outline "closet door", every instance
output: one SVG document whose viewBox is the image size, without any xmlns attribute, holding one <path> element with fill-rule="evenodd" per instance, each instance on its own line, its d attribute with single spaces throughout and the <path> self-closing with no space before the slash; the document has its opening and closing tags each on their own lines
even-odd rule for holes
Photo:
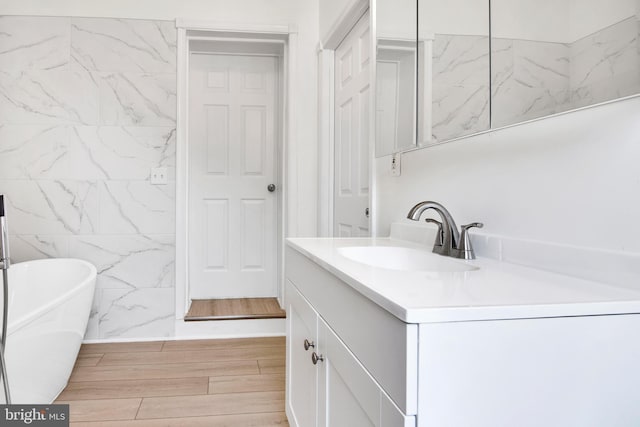
<svg viewBox="0 0 640 427">
<path fill-rule="evenodd" d="M 366 237 L 370 235 L 369 207 L 370 203 L 370 142 L 369 128 L 371 111 L 370 98 L 370 60 L 371 40 L 368 11 L 359 21 L 335 51 L 335 109 L 334 210 L 334 235 L 340 237 Z"/>
</svg>

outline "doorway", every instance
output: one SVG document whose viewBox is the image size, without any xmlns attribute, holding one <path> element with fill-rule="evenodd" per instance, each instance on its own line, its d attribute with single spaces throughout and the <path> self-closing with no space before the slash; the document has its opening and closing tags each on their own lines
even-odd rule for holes
<svg viewBox="0 0 640 427">
<path fill-rule="evenodd" d="M 185 273 L 184 320 L 252 319 L 282 317 L 277 299 L 280 292 L 280 265 L 283 225 L 283 153 L 285 130 L 284 114 L 285 62 L 286 41 L 272 35 L 262 38 L 247 34 L 208 34 L 198 30 L 188 41 L 188 57 L 186 117 L 186 170 L 182 173 L 186 181 Z"/>
<path fill-rule="evenodd" d="M 366 12 L 346 36 L 335 50 L 334 105 L 335 122 L 334 151 L 334 220 L 333 231 L 335 237 L 367 237 L 371 235 L 370 216 L 370 149 L 371 83 L 370 13 Z"/>
</svg>

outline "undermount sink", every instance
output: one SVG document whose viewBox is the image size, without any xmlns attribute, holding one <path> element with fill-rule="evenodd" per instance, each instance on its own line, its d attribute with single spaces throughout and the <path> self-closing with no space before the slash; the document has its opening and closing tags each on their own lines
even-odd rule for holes
<svg viewBox="0 0 640 427">
<path fill-rule="evenodd" d="M 368 265 L 375 267 L 394 270 L 417 271 L 444 272 L 462 272 L 476 270 L 479 268 L 463 262 L 448 258 L 425 251 L 411 248 L 392 246 L 354 246 L 339 248 L 338 251 L 341 255 L 353 261 Z"/>
</svg>

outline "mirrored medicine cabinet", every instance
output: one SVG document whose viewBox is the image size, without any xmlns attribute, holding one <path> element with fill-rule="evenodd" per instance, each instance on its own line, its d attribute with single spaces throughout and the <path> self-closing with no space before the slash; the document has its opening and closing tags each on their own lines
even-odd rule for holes
<svg viewBox="0 0 640 427">
<path fill-rule="evenodd" d="M 434 0 L 376 0 L 376 157 L 442 143 L 462 137 L 640 93 L 640 0 L 592 0 L 585 2 L 570 0 L 449 0 L 445 2 Z"/>
</svg>

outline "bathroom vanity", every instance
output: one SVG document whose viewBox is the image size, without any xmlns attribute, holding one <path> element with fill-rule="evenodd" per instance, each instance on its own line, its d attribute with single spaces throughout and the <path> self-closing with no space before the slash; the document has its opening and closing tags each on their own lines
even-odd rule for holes
<svg viewBox="0 0 640 427">
<path fill-rule="evenodd" d="M 391 239 L 288 239 L 286 251 L 287 371 L 286 409 L 290 424 L 297 427 L 340 426 L 498 427 L 503 426 L 630 426 L 640 424 L 640 338 L 640 292 L 482 258 L 471 261 L 454 260 L 431 254 L 429 246 Z"/>
</svg>

